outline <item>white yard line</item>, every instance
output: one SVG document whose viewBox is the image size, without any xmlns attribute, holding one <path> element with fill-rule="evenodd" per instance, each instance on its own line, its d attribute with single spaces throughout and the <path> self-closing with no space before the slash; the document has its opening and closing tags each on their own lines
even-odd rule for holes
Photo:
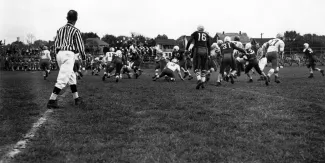
<svg viewBox="0 0 325 163">
<path fill-rule="evenodd" d="M 34 123 L 32 127 L 23 138 L 14 145 L 13 146 L 3 157 L 0 161 L 0 163 L 9 163 L 17 154 L 21 153 L 23 149 L 25 149 L 30 140 L 34 138 L 36 134 L 39 129 L 47 120 L 51 113 L 53 113 L 53 109 L 47 109 L 39 119 Z M 66 90 L 60 97 L 64 97 L 63 98 L 70 92 Z"/>
<path fill-rule="evenodd" d="M 5 155 L 0 162 L 1 163 L 6 163 L 10 161 L 12 159 L 24 149 L 25 149 L 30 140 L 34 138 L 35 136 L 35 135 L 39 129 L 47 120 L 49 116 L 53 111 L 52 109 L 49 109 L 45 111 L 41 118 L 38 119 L 37 122 L 34 123 L 32 127 L 24 137 L 14 145 L 14 147 L 8 152 Z"/>
</svg>

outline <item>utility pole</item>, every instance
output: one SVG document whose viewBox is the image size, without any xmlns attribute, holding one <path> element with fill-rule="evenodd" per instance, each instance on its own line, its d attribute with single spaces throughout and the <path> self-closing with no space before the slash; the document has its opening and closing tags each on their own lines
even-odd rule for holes
<svg viewBox="0 0 325 163">
<path fill-rule="evenodd" d="M 264 33 L 261 33 L 261 40 L 262 38 L 262 37 Z"/>
</svg>

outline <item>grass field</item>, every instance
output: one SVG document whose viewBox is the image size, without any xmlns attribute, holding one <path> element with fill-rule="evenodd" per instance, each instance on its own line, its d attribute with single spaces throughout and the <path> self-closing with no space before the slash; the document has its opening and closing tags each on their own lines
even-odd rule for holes
<svg viewBox="0 0 325 163">
<path fill-rule="evenodd" d="M 247 83 L 247 78 L 242 76 L 236 80 L 236 84 L 225 83 L 220 87 L 214 87 L 216 74 L 207 85 L 205 90 L 195 90 L 196 81 L 185 81 L 167 82 L 163 79 L 153 82 L 151 78 L 154 70 L 145 70 L 143 75 L 136 79 L 124 79 L 117 83 L 111 78 L 103 82 L 99 76 L 92 76 L 88 74 L 79 82 L 79 93 L 84 99 L 85 103 L 84 107 L 75 107 L 69 89 L 64 90 L 59 98 L 60 109 L 54 111 L 22 152 L 9 162 L 53 162 L 133 162 L 149 163 L 158 162 L 173 162 L 177 163 L 190 162 L 237 162 L 250 162 L 254 163 L 283 162 L 293 163 L 316 162 L 325 162 L 325 78 L 315 71 L 315 79 L 308 79 L 308 69 L 304 67 L 290 67 L 279 70 L 282 83 L 278 84 L 273 82 L 267 87 L 261 82 L 255 81 L 259 76 L 254 76 L 254 83 Z M 42 80 L 41 72 L 2 72 L 0 80 L 0 156 L 4 156 L 8 151 L 31 128 L 33 123 L 46 111 L 46 104 L 58 73 L 53 71 L 47 81 Z"/>
</svg>

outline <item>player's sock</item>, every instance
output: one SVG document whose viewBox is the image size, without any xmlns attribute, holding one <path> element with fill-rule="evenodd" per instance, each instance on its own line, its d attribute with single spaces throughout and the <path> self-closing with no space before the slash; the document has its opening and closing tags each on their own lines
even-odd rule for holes
<svg viewBox="0 0 325 163">
<path fill-rule="evenodd" d="M 201 73 L 200 72 L 196 72 L 197 81 L 200 81 L 201 79 Z"/>
<path fill-rule="evenodd" d="M 61 89 L 60 89 L 56 87 L 54 87 L 53 91 L 50 97 L 50 100 L 56 100 L 59 93 L 60 93 Z"/>
<path fill-rule="evenodd" d="M 272 68 L 271 68 L 268 73 L 268 75 L 270 78 L 272 74 L 273 75 L 275 70 Z"/>
<path fill-rule="evenodd" d="M 160 75 L 158 74 L 159 70 L 157 68 L 155 71 L 155 76 L 156 76 Z"/>
<path fill-rule="evenodd" d="M 317 68 L 314 69 L 317 71 L 321 71 L 321 69 Z"/>
<path fill-rule="evenodd" d="M 74 100 L 75 99 L 79 97 L 78 94 L 77 90 L 77 86 L 74 84 L 69 86 L 71 87 L 70 88 L 73 95 Z"/>
</svg>

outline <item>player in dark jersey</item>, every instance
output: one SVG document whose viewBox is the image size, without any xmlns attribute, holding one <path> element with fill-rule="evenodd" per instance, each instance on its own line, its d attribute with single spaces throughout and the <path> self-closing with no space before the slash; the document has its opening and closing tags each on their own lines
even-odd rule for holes
<svg viewBox="0 0 325 163">
<path fill-rule="evenodd" d="M 324 70 L 322 70 L 318 68 L 316 68 L 316 61 L 318 60 L 316 56 L 313 52 L 311 48 L 309 48 L 309 44 L 307 43 L 304 44 L 304 48 L 303 52 L 304 52 L 306 57 L 308 58 L 309 62 L 309 64 L 307 64 L 307 68 L 311 69 L 310 70 L 310 74 L 308 78 L 313 78 L 313 71 L 319 71 L 324 77 Z"/>
<path fill-rule="evenodd" d="M 178 62 L 181 69 L 184 73 L 185 74 L 183 78 L 185 79 L 188 75 L 189 76 L 188 80 L 194 79 L 193 78 L 189 70 L 188 69 L 187 64 L 187 60 L 186 55 L 184 51 L 179 50 L 179 47 L 178 46 L 174 46 L 171 59 L 169 60 L 177 59 Z"/>
<path fill-rule="evenodd" d="M 247 43 L 245 46 L 246 54 L 242 57 L 246 60 L 244 61 L 248 61 L 248 65 L 245 68 L 245 74 L 248 76 L 249 80 L 248 82 L 253 82 L 252 76 L 249 73 L 252 68 L 254 68 L 258 74 L 262 75 L 261 76 L 264 80 L 266 85 L 268 85 L 268 80 L 266 80 L 267 78 L 266 74 L 260 69 L 256 55 L 256 53 L 252 49 L 252 45 L 251 43 Z"/>
<path fill-rule="evenodd" d="M 242 53 L 246 54 L 246 51 L 243 49 L 238 47 L 233 43 L 231 42 L 231 38 L 228 36 L 226 36 L 224 40 L 224 42 L 220 47 L 222 59 L 221 63 L 220 70 L 217 81 L 217 86 L 220 86 L 221 84 L 221 78 L 223 77 L 225 69 L 229 67 L 231 68 L 230 78 L 232 85 L 234 82 L 234 77 L 237 71 L 236 70 L 236 64 L 235 59 L 233 53 L 234 49 L 235 49 Z"/>
<path fill-rule="evenodd" d="M 193 49 L 189 49 L 190 45 L 191 45 L 192 41 L 194 41 L 193 54 L 193 59 L 194 71 L 196 74 L 198 83 L 197 84 L 196 89 L 202 88 L 203 89 L 204 88 L 204 84 L 206 80 L 206 75 L 208 68 L 208 58 L 210 54 L 210 47 L 211 45 L 210 40 L 210 36 L 205 32 L 204 31 L 204 27 L 200 25 L 199 25 L 197 29 L 198 30 L 193 33 L 192 32 L 191 38 L 188 43 L 186 49 L 187 50 L 191 51 Z"/>
</svg>

